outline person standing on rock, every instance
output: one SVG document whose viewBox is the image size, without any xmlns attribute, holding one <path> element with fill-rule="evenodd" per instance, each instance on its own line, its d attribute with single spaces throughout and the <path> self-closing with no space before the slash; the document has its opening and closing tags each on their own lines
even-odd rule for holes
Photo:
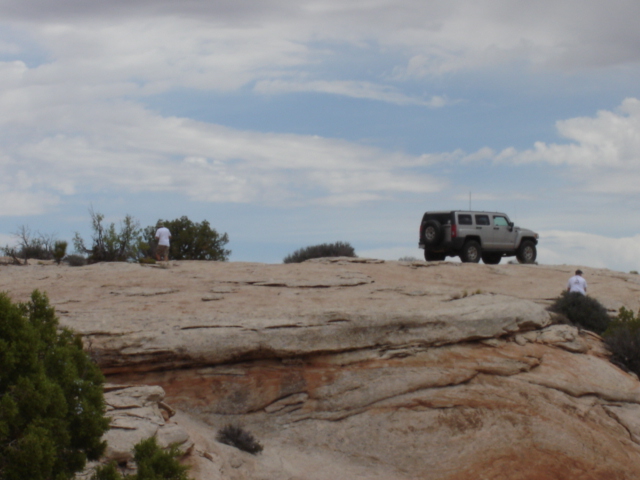
<svg viewBox="0 0 640 480">
<path fill-rule="evenodd" d="M 580 293 L 585 296 L 587 292 L 587 284 L 586 280 L 582 276 L 582 271 L 580 269 L 576 270 L 576 271 L 574 276 L 569 279 L 567 287 L 567 291 L 570 293 Z"/>
<path fill-rule="evenodd" d="M 168 262 L 168 257 L 169 251 L 171 234 L 168 228 L 164 227 L 164 225 L 161 221 L 158 225 L 158 228 L 156 232 L 155 237 L 158 241 L 158 245 L 156 251 L 156 260 L 159 261 L 163 260 Z"/>
</svg>

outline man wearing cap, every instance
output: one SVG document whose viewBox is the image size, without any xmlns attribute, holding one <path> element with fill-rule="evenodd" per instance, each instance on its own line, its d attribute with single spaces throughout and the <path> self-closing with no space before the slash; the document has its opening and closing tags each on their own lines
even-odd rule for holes
<svg viewBox="0 0 640 480">
<path fill-rule="evenodd" d="M 574 276 L 569 279 L 567 287 L 567 291 L 571 293 L 575 292 L 580 294 L 586 295 L 587 289 L 587 284 L 586 280 L 582 276 L 582 271 L 580 269 L 576 270 L 576 271 Z"/>
</svg>

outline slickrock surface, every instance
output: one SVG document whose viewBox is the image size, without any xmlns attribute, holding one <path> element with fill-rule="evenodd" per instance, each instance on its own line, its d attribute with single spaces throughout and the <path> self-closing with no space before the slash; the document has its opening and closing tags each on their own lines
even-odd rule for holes
<svg viewBox="0 0 640 480">
<path fill-rule="evenodd" d="M 87 347 L 113 385 L 107 394 L 115 418 L 110 457 L 126 460 L 126 437 L 155 435 L 182 443 L 196 480 L 258 479 L 327 480 L 362 478 L 391 480 L 524 479 L 640 479 L 640 381 L 611 364 L 598 336 L 556 323 L 545 307 L 559 295 L 576 266 L 499 265 L 493 266 L 444 262 L 385 262 L 362 259 L 322 259 L 301 264 L 271 265 L 249 263 L 171 262 L 165 268 L 125 264 L 101 264 L 77 267 L 32 264 L 28 267 L 0 266 L 0 290 L 8 291 L 15 300 L 26 300 L 34 287 L 47 292 L 63 324 L 83 333 Z M 637 311 L 640 306 L 640 276 L 618 272 L 583 268 L 590 293 L 614 312 L 622 305 Z M 216 441 L 216 431 L 230 423 L 243 426 L 265 447 L 262 453 L 254 456 Z M 157 385 L 153 387 L 122 389 L 122 385 Z"/>
</svg>

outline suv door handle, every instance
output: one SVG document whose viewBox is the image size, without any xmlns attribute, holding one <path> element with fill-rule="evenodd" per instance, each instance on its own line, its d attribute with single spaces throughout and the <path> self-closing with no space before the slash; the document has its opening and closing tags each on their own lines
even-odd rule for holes
<svg viewBox="0 0 640 480">
<path fill-rule="evenodd" d="M 476 226 L 476 229 L 482 229 L 482 227 L 480 226 Z"/>
</svg>

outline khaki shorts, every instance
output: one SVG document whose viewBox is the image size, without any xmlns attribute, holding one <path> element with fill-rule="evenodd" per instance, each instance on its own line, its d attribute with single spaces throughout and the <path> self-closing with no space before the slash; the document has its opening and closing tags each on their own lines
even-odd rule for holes
<svg viewBox="0 0 640 480">
<path fill-rule="evenodd" d="M 168 259 L 168 255 L 169 247 L 165 245 L 158 245 L 157 247 L 156 254 L 158 258 L 164 258 Z"/>
</svg>

